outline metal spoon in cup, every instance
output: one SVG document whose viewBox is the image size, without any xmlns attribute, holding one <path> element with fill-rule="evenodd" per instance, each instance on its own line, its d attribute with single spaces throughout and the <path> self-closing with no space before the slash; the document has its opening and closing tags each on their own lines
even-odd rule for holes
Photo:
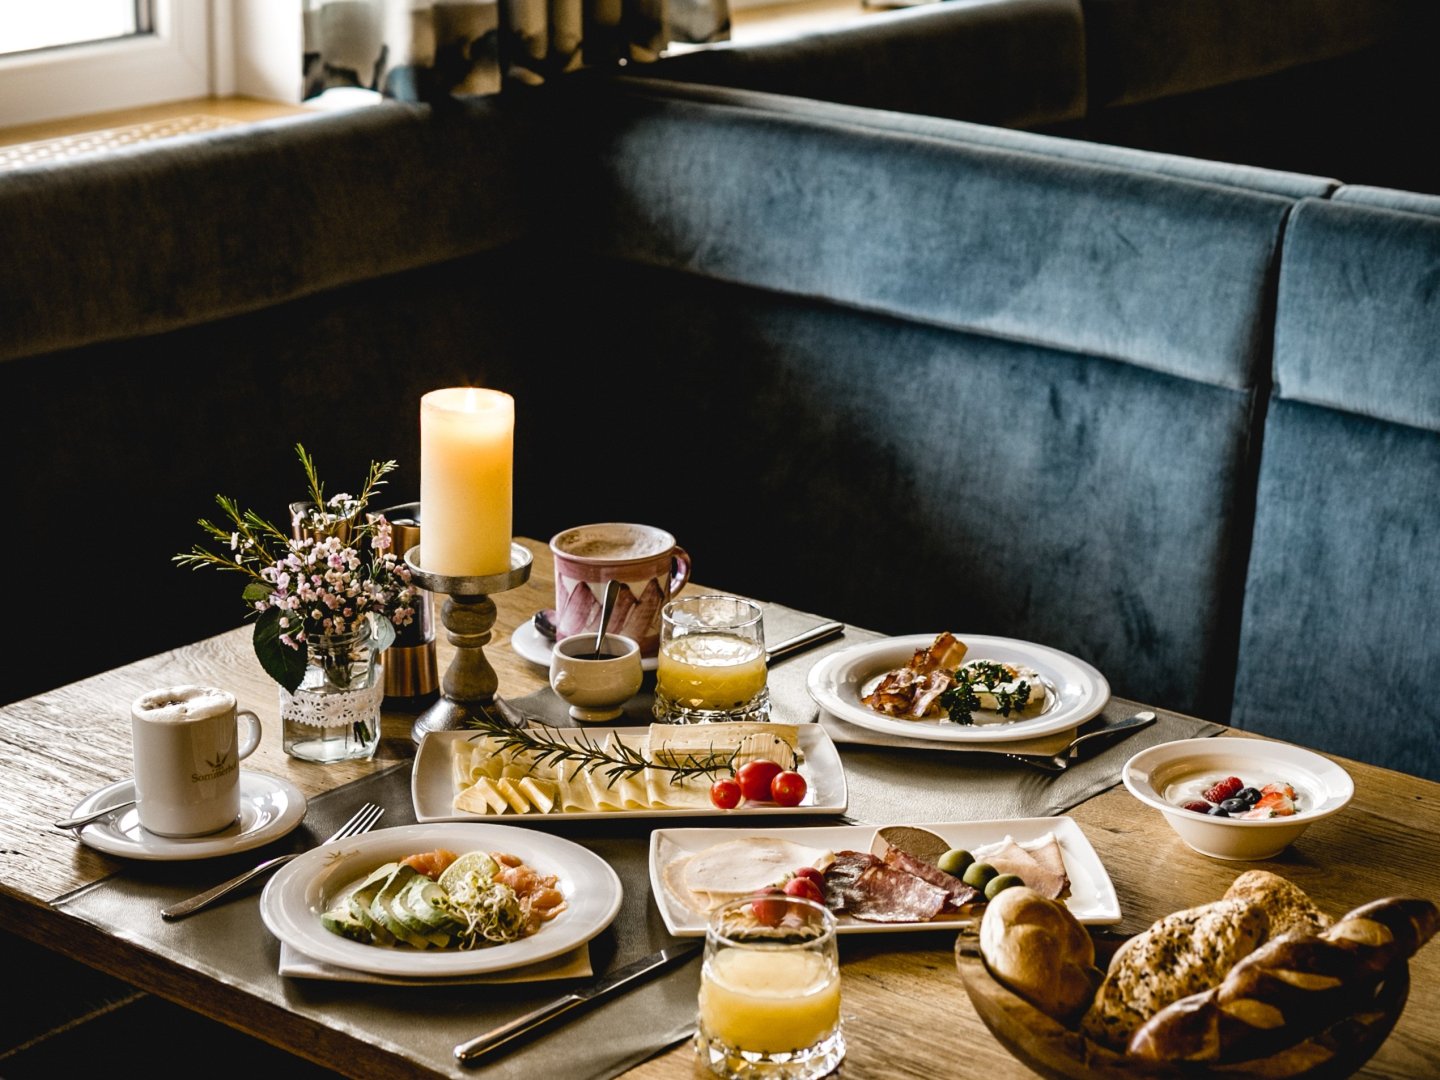
<svg viewBox="0 0 1440 1080">
<path fill-rule="evenodd" d="M 607 629 L 621 585 L 618 580 L 612 579 L 606 583 L 602 601 L 601 611 L 593 655 L 588 659 L 600 659 L 604 654 L 604 639 Z"/>
</svg>

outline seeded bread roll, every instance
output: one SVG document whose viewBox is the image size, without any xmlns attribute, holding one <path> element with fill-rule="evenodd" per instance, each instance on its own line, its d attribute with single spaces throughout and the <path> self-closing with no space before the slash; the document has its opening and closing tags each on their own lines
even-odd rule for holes
<svg viewBox="0 0 1440 1080">
<path fill-rule="evenodd" d="M 1293 931 L 1310 934 L 1318 934 L 1332 925 L 1333 919 L 1317 907 L 1307 894 L 1298 886 L 1284 877 L 1265 870 L 1251 870 L 1239 875 L 1226 892 L 1224 898 L 1253 902 L 1264 908 L 1269 920 L 1268 938 L 1274 938 Z"/>
<path fill-rule="evenodd" d="M 1115 1050 L 1124 1049 L 1136 1029 L 1170 1003 L 1215 986 L 1236 963 L 1256 949 L 1268 932 L 1268 916 L 1261 906 L 1241 899 L 1223 899 L 1162 917 L 1147 930 L 1126 941 L 1114 954 L 1104 979 L 1080 1025 L 1085 1036 Z"/>
<path fill-rule="evenodd" d="M 1027 886 L 1014 886 L 999 893 L 987 905 L 979 930 L 980 949 L 988 969 L 1000 981 L 1048 1015 L 1065 1023 L 1085 1010 L 1102 975 L 1095 966 L 1094 941 L 1063 901 L 1051 900 Z"/>
<path fill-rule="evenodd" d="M 1269 941 L 1237 964 L 1218 986 L 1176 1001 L 1152 1017 L 1135 1032 L 1127 1048 L 1132 1055 L 1150 1061 L 1239 1062 L 1273 1054 L 1298 1043 L 1369 1004 L 1377 985 L 1391 965 L 1406 961 L 1440 929 L 1440 908 L 1428 900 L 1389 897 L 1358 908 L 1318 934 L 1293 931 Z"/>
</svg>

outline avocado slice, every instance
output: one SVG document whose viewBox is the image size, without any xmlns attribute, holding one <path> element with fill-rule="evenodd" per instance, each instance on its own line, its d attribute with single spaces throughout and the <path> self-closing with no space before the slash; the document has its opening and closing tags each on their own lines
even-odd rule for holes
<svg viewBox="0 0 1440 1080">
<path fill-rule="evenodd" d="M 381 865 L 364 878 L 349 896 L 349 913 L 371 933 L 375 943 L 390 946 L 396 944 L 395 936 L 371 914 L 371 907 L 376 895 L 399 866 L 398 861 Z"/>
<path fill-rule="evenodd" d="M 400 942 L 418 949 L 429 949 L 432 944 L 428 938 L 412 930 L 401 917 L 395 906 L 396 898 L 406 882 L 418 875 L 418 870 L 400 863 L 384 881 L 369 907 L 371 917 L 385 928 Z"/>
<path fill-rule="evenodd" d="M 410 931 L 424 938 L 434 947 L 441 948 L 448 947 L 452 942 L 452 935 L 449 926 L 450 920 L 432 907 L 428 908 L 434 914 L 429 918 L 423 918 L 417 908 L 422 891 L 435 883 L 424 874 L 417 874 L 404 881 L 391 901 L 391 911 Z M 440 915 L 440 920 L 433 915 Z"/>
<path fill-rule="evenodd" d="M 330 931 L 352 940 L 365 944 L 371 943 L 373 939 L 369 928 L 358 919 L 347 912 L 333 911 L 322 912 L 320 924 Z"/>
</svg>

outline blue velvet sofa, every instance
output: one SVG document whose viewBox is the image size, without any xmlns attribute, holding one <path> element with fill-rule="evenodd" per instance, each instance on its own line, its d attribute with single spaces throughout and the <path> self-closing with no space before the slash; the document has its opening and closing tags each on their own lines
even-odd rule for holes
<svg viewBox="0 0 1440 1080">
<path fill-rule="evenodd" d="M 1429 0 L 947 0 L 918 7 L 865 13 L 830 28 L 773 40 L 728 42 L 633 69 L 638 76 L 747 89 L 1059 134 L 1122 146 L 1342 178 L 1349 182 L 1440 194 L 1440 165 L 1429 149 L 1440 108 L 1440 69 L 1433 63 L 1433 46 L 1440 32 L 1440 8 Z"/>
<path fill-rule="evenodd" d="M 666 80 L 579 76 L 532 95 L 318 114 L 0 176 L 0 398 L 14 449 L 9 564 L 38 579 L 0 688 L 10 700 L 240 623 L 237 580 L 172 566 L 221 492 L 280 518 L 303 484 L 292 447 L 303 441 L 336 489 L 374 458 L 397 458 L 393 502 L 418 494 L 418 395 L 435 386 L 474 381 L 517 397 L 516 531 L 541 538 L 581 520 L 642 519 L 671 528 L 696 557 L 698 578 L 894 634 L 946 628 L 1044 641 L 1095 662 L 1119 694 L 1440 778 L 1437 635 L 1440 504 L 1440 201 L 1408 192 L 928 116 Z M 599 435 L 609 448 L 595 481 L 563 483 Z"/>
</svg>

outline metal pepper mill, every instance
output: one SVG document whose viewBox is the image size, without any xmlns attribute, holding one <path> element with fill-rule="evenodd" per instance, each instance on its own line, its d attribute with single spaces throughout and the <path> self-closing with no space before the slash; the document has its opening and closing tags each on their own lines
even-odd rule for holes
<svg viewBox="0 0 1440 1080">
<path fill-rule="evenodd" d="M 410 625 L 397 628 L 395 640 L 385 653 L 384 676 L 384 695 L 387 703 L 398 706 L 415 705 L 436 694 L 439 688 L 434 622 L 434 598 L 432 593 L 422 587 L 417 589 L 413 606 L 415 613 Z M 389 507 L 376 512 L 373 516 L 384 519 L 390 526 L 392 536 L 391 550 L 401 556 L 420 543 L 420 502 L 413 502 Z"/>
</svg>

